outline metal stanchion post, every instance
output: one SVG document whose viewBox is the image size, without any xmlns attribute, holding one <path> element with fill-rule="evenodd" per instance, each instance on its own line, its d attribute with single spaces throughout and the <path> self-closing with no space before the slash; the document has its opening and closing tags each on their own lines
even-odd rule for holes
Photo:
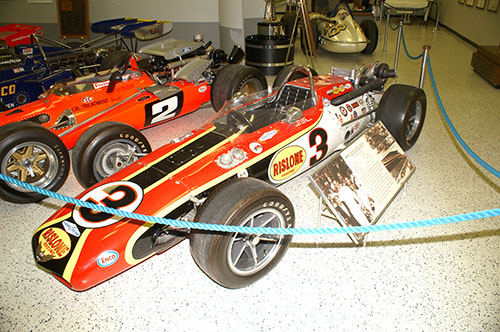
<svg viewBox="0 0 500 332">
<path fill-rule="evenodd" d="M 390 26 L 389 24 L 390 20 L 390 15 L 389 11 L 387 11 L 386 24 L 385 31 L 384 44 L 383 51 L 386 52 L 387 50 L 387 46 L 388 30 Z"/>
<path fill-rule="evenodd" d="M 423 52 L 422 63 L 420 77 L 419 86 L 422 90 L 424 81 L 426 67 L 428 52 L 430 50 L 431 46 L 429 45 L 424 45 L 423 48 L 424 51 Z"/>
<path fill-rule="evenodd" d="M 394 69 L 397 70 L 399 55 L 401 40 L 403 26 L 403 22 L 404 21 L 400 20 L 398 28 L 398 36 L 396 50 L 394 64 Z"/>
</svg>

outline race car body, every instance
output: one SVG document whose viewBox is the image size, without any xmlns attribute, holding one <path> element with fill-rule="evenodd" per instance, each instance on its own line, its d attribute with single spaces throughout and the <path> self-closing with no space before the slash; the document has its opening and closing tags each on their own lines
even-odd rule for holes
<svg viewBox="0 0 500 332">
<path fill-rule="evenodd" d="M 69 170 L 69 149 L 73 149 L 72 158 L 73 171 L 78 181 L 86 188 L 92 185 L 150 152 L 151 147 L 147 139 L 139 130 L 163 123 L 198 109 L 209 100 L 216 109 L 235 92 L 241 90 L 255 91 L 268 88 L 265 76 L 256 69 L 236 67 L 240 72 L 230 73 L 219 79 L 218 71 L 229 63 L 237 63 L 244 57 L 236 50 L 232 56 L 211 47 L 210 43 L 182 41 L 169 39 L 140 50 L 138 54 L 125 51 L 118 51 L 108 55 L 101 64 L 110 68 L 66 83 L 58 83 L 39 100 L 13 109 L 0 111 L 0 172 L 36 186 L 56 191 L 65 183 Z M 42 200 L 43 196 L 0 181 L 0 198 L 15 203 L 28 203 Z"/>
<path fill-rule="evenodd" d="M 309 16 L 311 23 L 311 47 L 316 48 L 320 47 L 327 51 L 335 53 L 356 53 L 361 52 L 365 54 L 371 54 L 375 51 L 378 41 L 378 27 L 374 20 L 363 20 L 359 25 L 355 20 L 348 4 L 344 2 L 340 2 L 334 9 L 325 15 L 318 13 L 310 13 Z M 294 14 L 285 14 L 281 21 L 284 27 L 285 34 L 291 35 L 294 21 Z M 301 33 L 301 45 L 304 52 L 308 44 L 306 41 L 306 33 Z"/>
<path fill-rule="evenodd" d="M 384 64 L 365 67 L 353 77 L 346 77 L 347 71 L 341 71 L 342 76 L 332 74 L 313 77 L 306 67 L 288 67 L 277 77 L 274 90 L 270 93 L 263 91 L 247 96 L 238 94 L 201 128 L 194 130 L 164 146 L 86 191 L 78 197 L 84 201 L 140 214 L 173 219 L 193 220 L 197 222 L 244 226 L 289 228 L 294 226 L 293 205 L 274 187 L 301 174 L 337 151 L 376 120 L 377 105 L 382 108 L 380 115 L 406 149 L 414 144 L 422 126 L 425 113 L 425 96 L 422 90 L 406 86 L 405 102 L 411 101 L 404 110 L 390 101 L 395 95 L 382 96 L 381 90 L 388 77 L 394 75 Z M 34 255 L 38 266 L 48 271 L 70 288 L 81 291 L 94 286 L 173 246 L 187 237 L 190 239 L 192 255 L 199 266 L 207 275 L 222 286 L 232 288 L 243 287 L 256 281 L 272 269 L 284 254 L 291 240 L 289 235 L 251 235 L 228 233 L 223 234 L 181 229 L 160 224 L 119 217 L 78 206 L 66 205 L 36 230 L 32 240 Z M 414 120 L 396 124 L 390 122 L 399 111 Z M 400 109 L 392 113 L 388 110 L 394 106 Z"/>
<path fill-rule="evenodd" d="M 31 35 L 34 34 L 41 36 L 43 35 L 43 29 L 41 26 L 37 26 L 25 24 L 14 23 L 6 25 L 0 27 L 0 39 L 6 46 L 11 47 L 22 44 L 27 44 L 31 43 Z"/>
<path fill-rule="evenodd" d="M 145 73 L 140 71 L 135 58 L 132 58 L 130 67 L 118 77 L 113 78 L 111 73 L 103 75 L 94 75 L 76 80 L 67 84 L 61 84 L 54 87 L 46 97 L 20 107 L 0 113 L 0 126 L 13 122 L 28 121 L 40 124 L 54 132 L 63 142 L 68 149 L 72 149 L 83 132 L 96 123 L 107 121 L 118 121 L 125 122 L 137 129 L 143 129 L 165 121 L 176 116 L 180 116 L 196 109 L 202 104 L 210 100 L 210 88 L 206 81 L 198 84 L 182 81 L 163 86 L 157 85 L 154 80 Z M 113 90 L 108 89 L 111 81 L 113 86 Z"/>
</svg>

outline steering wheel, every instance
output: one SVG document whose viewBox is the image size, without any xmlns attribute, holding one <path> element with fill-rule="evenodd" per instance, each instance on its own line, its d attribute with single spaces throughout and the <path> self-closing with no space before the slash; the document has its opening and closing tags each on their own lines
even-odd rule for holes
<svg viewBox="0 0 500 332">
<path fill-rule="evenodd" d="M 229 116 L 238 124 L 247 125 L 249 129 L 250 128 L 252 127 L 252 123 L 250 121 L 245 115 L 240 112 L 236 111 L 234 111 L 229 114 Z"/>
</svg>

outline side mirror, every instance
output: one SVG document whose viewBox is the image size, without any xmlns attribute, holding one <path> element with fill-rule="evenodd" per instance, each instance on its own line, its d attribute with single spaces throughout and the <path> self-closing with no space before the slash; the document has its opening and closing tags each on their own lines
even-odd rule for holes
<svg viewBox="0 0 500 332">
<path fill-rule="evenodd" d="M 115 71 L 111 73 L 109 81 L 109 86 L 108 84 L 107 91 L 108 93 L 113 92 L 114 88 L 115 88 L 116 84 L 122 81 L 122 76 L 120 72 L 119 71 Z"/>
</svg>

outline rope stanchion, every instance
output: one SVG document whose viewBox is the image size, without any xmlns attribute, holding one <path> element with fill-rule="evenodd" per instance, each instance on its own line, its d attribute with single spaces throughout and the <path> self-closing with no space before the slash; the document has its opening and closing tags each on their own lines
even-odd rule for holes
<svg viewBox="0 0 500 332">
<path fill-rule="evenodd" d="M 429 73 L 434 93 L 436 97 L 440 110 L 443 115 L 448 126 L 452 132 L 455 138 L 466 152 L 479 164 L 485 169 L 492 174 L 498 178 L 500 178 L 500 171 L 499 171 L 490 165 L 477 155 L 465 142 L 461 137 L 458 132 L 453 125 L 449 117 L 446 112 L 438 92 L 432 71 L 430 60 L 428 53 L 430 46 L 428 45 L 424 45 L 424 52 L 417 56 L 413 56 L 409 54 L 406 44 L 402 24 L 400 27 L 401 31 L 401 35 L 405 52 L 408 57 L 413 60 L 416 60 L 423 57 L 422 66 L 419 84 L 419 88 L 423 88 L 423 84 L 425 73 L 426 65 L 428 62 Z"/>
<path fill-rule="evenodd" d="M 168 219 L 129 212 L 110 208 L 106 206 L 98 205 L 39 188 L 0 173 L 0 179 L 29 190 L 75 205 L 93 210 L 127 218 L 151 223 L 155 223 L 175 227 L 211 231 L 252 234 L 299 235 L 321 235 L 361 233 L 381 231 L 401 230 L 439 225 L 452 224 L 461 222 L 488 218 L 500 216 L 500 208 L 498 208 L 451 216 L 406 222 L 395 223 L 382 225 L 378 224 L 366 226 L 338 227 L 316 228 L 275 228 L 232 226 L 217 224 L 211 224 Z"/>
</svg>

